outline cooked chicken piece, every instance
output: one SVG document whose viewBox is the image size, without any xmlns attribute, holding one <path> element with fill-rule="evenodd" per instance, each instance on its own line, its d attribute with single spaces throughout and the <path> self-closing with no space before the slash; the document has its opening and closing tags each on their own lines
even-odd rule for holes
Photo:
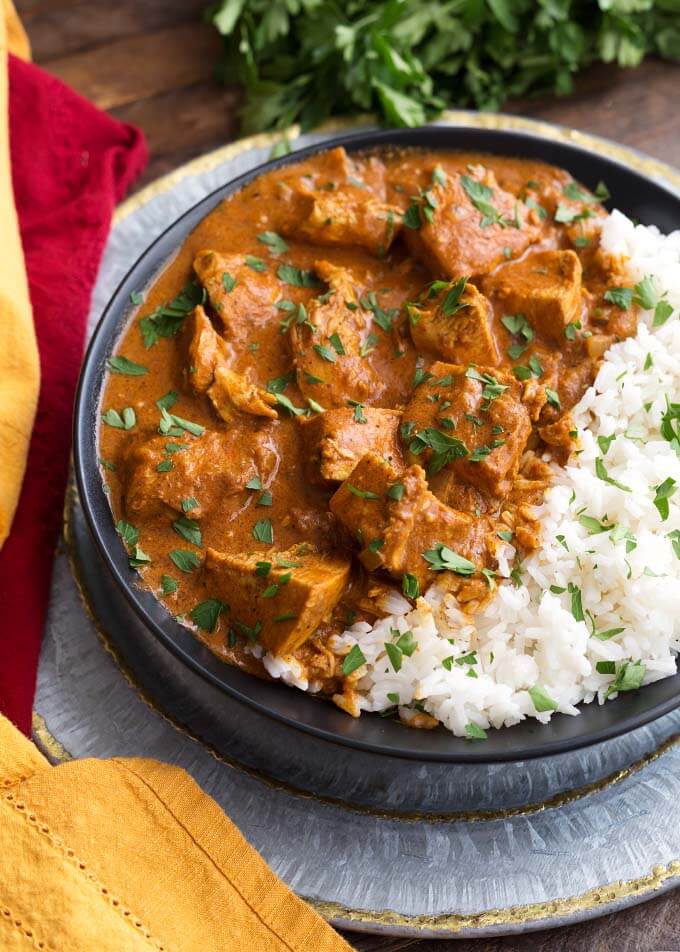
<svg viewBox="0 0 680 952">
<path fill-rule="evenodd" d="M 435 277 L 457 279 L 464 276 L 475 277 L 488 273 L 510 256 L 517 257 L 540 238 L 540 227 L 531 221 L 529 210 L 512 195 L 499 187 L 493 172 L 477 165 L 471 172 L 447 175 L 444 183 L 433 185 L 422 201 L 419 226 L 415 228 L 404 227 L 403 234 L 413 252 L 430 270 Z"/>
<path fill-rule="evenodd" d="M 483 517 L 475 519 L 466 514 L 447 507 L 429 491 L 424 471 L 416 464 L 400 474 L 387 462 L 372 454 L 364 457 L 330 500 L 330 509 L 361 545 L 360 560 L 369 571 L 383 568 L 399 580 L 407 573 L 417 578 L 421 593 L 437 578 L 459 593 L 471 584 L 478 593 L 478 579 L 469 578 L 491 563 L 486 537 L 491 528 Z M 465 561 L 460 574 L 431 567 L 438 564 L 437 555 L 443 545 Z"/>
<path fill-rule="evenodd" d="M 276 275 L 274 267 L 268 265 L 265 271 L 256 271 L 246 263 L 246 258 L 242 255 L 222 254 L 213 250 L 201 250 L 194 259 L 194 269 L 222 323 L 227 343 L 238 348 L 246 346 L 251 337 L 253 327 L 271 322 L 275 312 L 275 303 L 281 296 L 281 284 Z"/>
<path fill-rule="evenodd" d="M 273 419 L 277 417 L 275 396 L 267 391 L 250 383 L 245 376 L 234 372 L 224 365 L 219 365 L 215 371 L 214 381 L 208 391 L 208 395 L 219 416 L 227 422 L 233 420 L 235 413 L 240 412 Z"/>
<path fill-rule="evenodd" d="M 342 595 L 348 582 L 351 562 L 339 556 L 321 554 L 308 544 L 280 552 L 272 550 L 256 553 L 222 553 L 212 549 L 207 549 L 205 565 L 206 579 L 211 592 L 229 605 L 229 624 L 237 634 L 246 635 L 277 656 L 291 654 L 311 636 L 322 621 L 329 617 Z"/>
<path fill-rule="evenodd" d="M 428 473 L 432 475 L 441 469 L 450 467 L 463 484 L 470 484 L 491 497 L 501 498 L 509 492 L 518 469 L 521 456 L 531 432 L 529 413 L 521 400 L 522 388 L 513 376 L 505 372 L 483 367 L 472 368 L 437 362 L 430 367 L 431 377 L 418 386 L 404 410 L 402 434 L 409 447 L 409 460 L 426 460 Z"/>
<path fill-rule="evenodd" d="M 508 263 L 484 280 L 483 288 L 493 303 L 501 307 L 506 315 L 522 314 L 539 337 L 565 347 L 568 342 L 564 332 L 568 325 L 580 322 L 584 314 L 584 301 L 581 282 L 582 270 L 579 258 L 572 250 L 546 251 L 528 255 L 520 261 Z"/>
<path fill-rule="evenodd" d="M 245 375 L 234 372 L 228 366 L 229 348 L 217 333 L 202 307 L 198 306 L 194 310 L 187 323 L 189 367 L 188 378 L 193 389 L 198 392 L 206 392 L 219 416 L 226 422 L 231 422 L 237 412 L 277 419 L 275 396 L 250 382 Z"/>
<path fill-rule="evenodd" d="M 401 455 L 397 435 L 401 414 L 395 410 L 356 406 L 356 408 L 336 408 L 300 421 L 306 449 L 306 468 L 309 481 L 325 485 L 346 479 L 360 459 L 367 453 L 371 452 L 388 460 L 396 469 L 401 467 Z"/>
<path fill-rule="evenodd" d="M 461 364 L 471 362 L 495 367 L 501 359 L 491 329 L 492 312 L 488 300 L 469 281 L 460 292 L 460 283 L 452 282 L 436 291 L 432 287 L 422 301 L 409 307 L 410 331 L 414 344 L 419 350 L 428 351 L 440 358 Z"/>
<path fill-rule="evenodd" d="M 218 433 L 207 431 L 199 439 L 186 434 L 182 436 L 156 436 L 133 446 L 126 459 L 127 480 L 125 498 L 126 512 L 130 518 L 151 516 L 168 508 L 177 512 L 183 512 L 182 501 L 192 497 L 198 504 L 190 510 L 192 517 L 200 518 L 203 514 L 206 499 L 213 498 L 217 492 L 221 498 L 240 492 L 249 478 L 265 473 L 272 462 L 265 448 L 257 438 L 246 445 L 235 429 Z"/>
<path fill-rule="evenodd" d="M 308 320 L 304 323 L 291 325 L 290 340 L 300 390 L 306 398 L 313 400 L 324 409 L 345 406 L 351 400 L 361 403 L 370 398 L 371 403 L 378 402 L 385 386 L 361 352 L 362 342 L 367 333 L 368 320 L 367 312 L 360 308 L 350 273 L 323 260 L 315 263 L 315 271 L 329 286 L 329 291 L 312 301 L 308 309 Z"/>
<path fill-rule="evenodd" d="M 354 164 L 343 148 L 330 151 L 318 175 L 311 177 L 291 176 L 280 180 L 277 198 L 277 206 L 273 213 L 279 229 L 283 234 L 296 240 L 304 240 L 317 245 L 359 246 L 376 255 L 386 253 L 401 227 L 401 213 L 398 206 L 384 202 L 384 167 L 378 158 L 366 161 L 360 166 Z"/>
</svg>

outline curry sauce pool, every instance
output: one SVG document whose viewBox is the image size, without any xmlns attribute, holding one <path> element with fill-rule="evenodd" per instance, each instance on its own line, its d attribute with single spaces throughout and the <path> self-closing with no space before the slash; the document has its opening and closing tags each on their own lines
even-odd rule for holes
<svg viewBox="0 0 680 952">
<path fill-rule="evenodd" d="M 436 580 L 463 613 L 457 629 L 496 605 L 508 586 L 499 582 L 538 542 L 536 514 L 555 460 L 566 459 L 576 430 L 567 412 L 593 378 L 604 345 L 636 329 L 638 302 L 620 308 L 613 292 L 629 283 L 618 258 L 609 262 L 597 249 L 603 209 L 565 174 L 541 165 L 452 154 L 411 154 L 351 162 L 336 152 L 254 182 L 200 225 L 151 294 L 122 344 L 105 398 L 102 457 L 117 470 L 106 472 L 123 535 L 146 583 L 178 614 L 188 616 L 215 651 L 259 672 L 266 668 L 327 692 L 353 712 L 365 702 L 371 631 L 392 602 L 409 605 Z M 417 628 L 391 626 L 381 641 L 385 669 L 406 683 L 411 665 L 430 658 Z M 455 632 L 438 669 L 476 680 L 456 658 L 481 651 Z M 429 723 L 405 692 L 389 691 L 386 703 Z M 352 624 L 370 629 L 357 645 L 335 640 Z M 200 282 L 180 296 L 193 262 Z M 450 222 L 457 215 L 465 235 L 454 244 Z M 416 684 L 411 695 L 428 712 L 427 693 Z M 441 248 L 456 245 L 456 258 L 444 265 Z M 443 243 L 437 227 L 440 215 L 448 236 Z M 462 252 L 469 275 L 457 271 Z"/>
</svg>

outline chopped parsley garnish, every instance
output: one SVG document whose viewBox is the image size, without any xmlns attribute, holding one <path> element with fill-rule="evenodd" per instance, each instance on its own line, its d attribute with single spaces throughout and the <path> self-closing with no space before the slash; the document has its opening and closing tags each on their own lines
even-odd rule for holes
<svg viewBox="0 0 680 952">
<path fill-rule="evenodd" d="M 199 504 L 195 497 L 186 497 L 181 500 L 181 505 L 183 512 L 187 513 L 193 509 L 196 509 L 199 505 Z"/>
<path fill-rule="evenodd" d="M 376 500 L 380 499 L 379 494 L 368 490 L 361 490 L 352 484 L 347 482 L 345 484 L 351 494 L 359 498 L 372 500 Z"/>
<path fill-rule="evenodd" d="M 502 216 L 492 204 L 493 191 L 490 187 L 467 175 L 461 175 L 460 184 L 473 205 L 482 215 L 480 227 L 484 228 L 495 224 L 505 227 L 513 222 Z"/>
<path fill-rule="evenodd" d="M 139 532 L 137 528 L 130 523 L 120 519 L 116 524 L 116 530 L 126 546 L 133 546 L 137 544 L 139 540 Z"/>
<path fill-rule="evenodd" d="M 576 621 L 585 621 L 585 616 L 582 603 L 582 593 L 580 588 L 573 582 L 569 582 L 568 585 L 567 590 L 571 597 L 571 613 Z"/>
<path fill-rule="evenodd" d="M 118 355 L 108 359 L 107 364 L 110 371 L 117 374 L 132 376 L 141 376 L 148 373 L 148 368 L 129 359 L 123 356 Z"/>
<path fill-rule="evenodd" d="M 129 563 L 130 569 L 137 569 L 151 562 L 151 558 L 143 551 L 139 545 L 134 545 L 130 552 Z"/>
<path fill-rule="evenodd" d="M 447 292 L 441 304 L 441 310 L 445 317 L 451 317 L 469 305 L 461 301 L 468 279 L 467 277 L 460 277 Z"/>
<path fill-rule="evenodd" d="M 655 328 L 661 326 L 666 322 L 673 312 L 672 306 L 666 300 L 659 300 L 655 307 L 652 325 Z"/>
<path fill-rule="evenodd" d="M 178 589 L 178 584 L 176 580 L 167 574 L 163 574 L 161 577 L 161 594 L 164 595 L 174 594 Z"/>
<path fill-rule="evenodd" d="M 666 395 L 666 409 L 661 418 L 660 431 L 662 436 L 670 443 L 676 454 L 680 456 L 680 403 L 671 403 Z"/>
<path fill-rule="evenodd" d="M 488 736 L 485 730 L 473 722 L 470 722 L 465 725 L 466 739 L 473 741 L 484 741 Z"/>
<path fill-rule="evenodd" d="M 343 660 L 342 667 L 343 674 L 347 676 L 351 674 L 356 670 L 366 663 L 366 659 L 361 650 L 358 644 L 355 644 Z"/>
<path fill-rule="evenodd" d="M 296 374 L 294 369 L 286 374 L 276 378 L 271 379 L 267 381 L 266 388 L 268 392 L 276 394 L 277 393 L 283 393 L 289 384 L 295 380 Z"/>
<path fill-rule="evenodd" d="M 608 436 L 597 436 L 597 442 L 599 447 L 603 455 L 607 453 L 610 447 L 612 442 L 616 439 L 616 433 Z"/>
<path fill-rule="evenodd" d="M 669 499 L 676 493 L 677 489 L 676 481 L 669 477 L 655 488 L 655 497 L 653 501 L 661 517 L 662 521 L 668 520 L 669 512 Z"/>
<path fill-rule="evenodd" d="M 305 409 L 298 407 L 297 408 L 286 395 L 282 393 L 275 393 L 274 395 L 277 405 L 281 406 L 293 416 L 299 416 L 305 414 Z"/>
<path fill-rule="evenodd" d="M 131 303 L 138 306 L 142 304 L 144 300 L 144 297 L 142 293 L 138 291 L 132 291 L 130 294 L 130 299 Z"/>
<path fill-rule="evenodd" d="M 400 501 L 403 497 L 405 490 L 404 483 L 396 482 L 389 487 L 386 493 L 386 496 L 391 499 L 398 501 Z"/>
<path fill-rule="evenodd" d="M 394 671 L 399 672 L 402 666 L 402 662 L 403 656 L 401 651 L 398 646 L 387 641 L 384 645 L 385 650 Z"/>
<path fill-rule="evenodd" d="M 156 467 L 156 472 L 167 472 L 173 469 L 173 462 L 169 459 L 165 459 L 158 463 Z"/>
<path fill-rule="evenodd" d="M 188 614 L 195 625 L 205 631 L 212 632 L 215 630 L 220 615 L 223 611 L 228 610 L 228 606 L 220 600 L 215 598 L 210 598 L 196 605 Z"/>
<path fill-rule="evenodd" d="M 224 272 L 222 276 L 222 282 L 224 290 L 228 293 L 232 292 L 237 283 L 237 279 L 235 279 L 229 272 Z"/>
<path fill-rule="evenodd" d="M 200 528 L 197 521 L 187 516 L 183 516 L 173 522 L 172 524 L 174 531 L 187 541 L 199 547 L 202 545 L 202 537 Z"/>
<path fill-rule="evenodd" d="M 273 544 L 273 527 L 270 519 L 263 519 L 256 522 L 252 530 L 252 534 L 255 540 L 269 545 Z"/>
<path fill-rule="evenodd" d="M 360 424 L 367 424 L 368 420 L 364 413 L 364 404 L 358 402 L 353 400 L 348 400 L 349 405 L 354 408 L 353 419 L 356 422 Z"/>
<path fill-rule="evenodd" d="M 246 255 L 244 259 L 246 265 L 254 271 L 262 273 L 267 270 L 267 263 L 262 259 L 258 257 L 250 255 Z"/>
<path fill-rule="evenodd" d="M 638 689 L 642 684 L 646 670 L 646 666 L 639 660 L 635 662 L 623 662 L 616 670 L 616 676 L 609 686 L 606 693 L 606 697 L 610 697 L 613 693 L 630 691 Z"/>
<path fill-rule="evenodd" d="M 595 461 L 595 469 L 596 475 L 600 480 L 627 492 L 632 492 L 631 488 L 610 477 L 606 469 L 603 461 L 601 457 L 597 457 Z"/>
<path fill-rule="evenodd" d="M 619 634 L 623 632 L 626 629 L 622 627 L 621 627 L 600 631 L 596 631 L 596 630 L 592 632 L 592 637 L 602 641 L 607 641 Z"/>
<path fill-rule="evenodd" d="M 344 346 L 340 337 L 338 333 L 333 333 L 328 339 L 331 345 L 338 355 L 342 356 L 346 354 Z"/>
<path fill-rule="evenodd" d="M 428 371 L 424 370 L 424 368 L 416 368 L 412 385 L 414 389 L 418 387 L 425 382 L 432 379 L 433 375 Z"/>
<path fill-rule="evenodd" d="M 557 702 L 552 699 L 541 685 L 537 683 L 532 687 L 528 691 L 537 713 L 549 712 L 557 710 Z"/>
<path fill-rule="evenodd" d="M 420 596 L 420 589 L 417 577 L 409 573 L 404 573 L 402 577 L 402 592 L 407 598 L 415 600 Z"/>
<path fill-rule="evenodd" d="M 581 525 L 587 529 L 588 533 L 592 535 L 608 531 L 612 528 L 612 525 L 606 524 L 593 517 L 582 514 L 578 517 Z"/>
<path fill-rule="evenodd" d="M 557 392 L 550 388 L 545 387 L 545 391 L 548 403 L 558 409 L 561 409 L 561 405 L 559 396 Z"/>
<path fill-rule="evenodd" d="M 496 378 L 491 375 L 486 373 L 482 374 L 471 365 L 466 371 L 465 376 L 470 379 L 473 379 L 483 384 L 482 394 L 482 398 L 484 402 L 481 407 L 482 411 L 486 411 L 492 402 L 497 399 L 508 389 L 508 385 L 500 384 Z"/>
<path fill-rule="evenodd" d="M 262 490 L 263 485 L 259 476 L 255 476 L 248 480 L 248 481 L 245 485 L 245 489 L 252 490 Z"/>
<path fill-rule="evenodd" d="M 318 355 L 324 360 L 330 363 L 334 363 L 337 361 L 337 357 L 333 350 L 321 344 L 314 344 L 313 348 Z"/>
<path fill-rule="evenodd" d="M 292 286 L 304 288 L 316 287 L 320 283 L 312 271 L 298 268 L 287 264 L 283 264 L 278 267 L 276 274 L 278 278 L 283 282 Z"/>
<path fill-rule="evenodd" d="M 268 490 L 264 490 L 256 502 L 257 506 L 267 507 L 271 507 L 273 503 L 273 498 L 272 493 Z"/>
<path fill-rule="evenodd" d="M 394 692 L 388 692 L 386 696 L 389 701 L 394 705 L 399 705 L 400 701 L 399 694 Z"/>
<path fill-rule="evenodd" d="M 416 436 L 412 438 L 409 447 L 411 453 L 419 456 L 427 447 L 433 452 L 428 462 L 427 471 L 428 476 L 434 475 L 453 460 L 467 456 L 469 452 L 466 446 L 460 439 L 448 436 L 437 428 L 429 427 L 420 431 Z"/>
<path fill-rule="evenodd" d="M 459 575 L 466 576 L 474 574 L 476 570 L 476 566 L 470 561 L 441 543 L 437 543 L 433 549 L 422 552 L 423 557 L 430 565 L 431 570 L 436 571 L 442 571 L 447 570 Z"/>
<path fill-rule="evenodd" d="M 188 314 L 198 305 L 205 301 L 205 290 L 193 281 L 188 283 L 174 299 L 156 309 L 150 314 L 142 318 L 139 323 L 145 347 L 149 348 L 157 343 L 160 338 L 172 337 L 180 331 Z"/>
<path fill-rule="evenodd" d="M 111 409 L 102 414 L 102 418 L 105 423 L 114 428 L 125 430 L 130 430 L 136 425 L 136 415 L 133 407 L 125 407 L 120 414 L 115 410 Z"/>
<path fill-rule="evenodd" d="M 284 239 L 275 232 L 269 231 L 265 231 L 257 234 L 257 239 L 268 247 L 272 254 L 277 255 L 287 252 L 290 249 Z"/>
<path fill-rule="evenodd" d="M 399 308 L 392 308 L 386 311 L 380 306 L 375 292 L 371 291 L 361 299 L 361 306 L 372 313 L 375 322 L 384 332 L 390 332 L 392 328 L 392 324 L 399 312 Z"/>
<path fill-rule="evenodd" d="M 192 572 L 199 567 L 201 561 L 198 555 L 194 552 L 190 550 L 174 550 L 169 553 L 169 557 L 178 569 L 188 574 Z"/>
<path fill-rule="evenodd" d="M 366 339 L 362 344 L 359 352 L 361 357 L 364 358 L 373 351 L 379 342 L 378 338 L 374 333 L 369 333 Z"/>
<path fill-rule="evenodd" d="M 604 300 L 615 305 L 622 310 L 629 309 L 633 300 L 633 289 L 625 287 L 615 287 L 607 290 L 604 295 Z"/>
</svg>

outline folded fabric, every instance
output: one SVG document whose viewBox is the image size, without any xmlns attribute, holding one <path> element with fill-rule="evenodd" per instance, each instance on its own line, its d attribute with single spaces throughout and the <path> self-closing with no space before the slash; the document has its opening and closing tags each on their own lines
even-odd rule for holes
<svg viewBox="0 0 680 952">
<path fill-rule="evenodd" d="M 312 909 L 295 897 L 263 862 L 217 805 L 182 770 L 145 759 L 72 761 L 52 768 L 29 741 L 0 715 L 0 948 L 5 952 L 30 948 L 76 952 L 132 952 L 138 950 L 189 952 L 351 952 L 350 948 Z"/>
<path fill-rule="evenodd" d="M 8 96 L 6 77 L 6 61 L 8 41 L 17 53 L 26 59 L 30 54 L 25 34 L 9 0 L 4 0 L 4 13 L 0 10 L 0 232 L 2 238 L 2 252 L 0 256 L 0 447 L 0 547 L 7 537 L 19 497 L 38 397 L 39 379 L 38 353 L 33 324 L 26 275 L 12 190 L 9 159 Z"/>
<path fill-rule="evenodd" d="M 140 132 L 105 115 L 50 74 L 9 55 L 9 136 L 12 180 L 38 344 L 42 382 L 35 421 L 26 458 L 38 380 L 35 344 L 10 188 L 7 143 L 0 132 L 0 226 L 2 237 L 0 270 L 0 542 L 6 533 L 26 462 L 26 472 L 11 531 L 0 553 L 0 709 L 26 732 L 30 732 L 31 710 L 38 655 L 46 611 L 54 550 L 62 512 L 69 453 L 73 397 L 82 354 L 90 297 L 115 206 L 146 162 L 146 147 Z M 7 76 L 4 62 L 0 62 L 0 126 L 4 128 L 7 103 Z M 22 40 L 17 26 L 12 34 Z"/>
</svg>

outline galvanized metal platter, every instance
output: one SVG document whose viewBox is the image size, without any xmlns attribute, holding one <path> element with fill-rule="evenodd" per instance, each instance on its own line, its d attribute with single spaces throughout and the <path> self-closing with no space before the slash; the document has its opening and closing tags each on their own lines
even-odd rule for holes
<svg viewBox="0 0 680 952">
<path fill-rule="evenodd" d="M 336 925 L 360 930 L 426 937 L 490 936 L 566 924 L 620 909 L 680 884 L 680 829 L 675 819 L 680 791 L 680 710 L 626 736 L 580 751 L 523 763 L 454 766 L 371 756 L 312 737 L 243 706 L 207 684 L 168 653 L 140 623 L 109 578 L 89 534 L 74 491 L 67 500 L 64 538 L 56 557 L 50 611 L 41 659 L 34 723 L 35 739 L 53 760 L 92 756 L 151 756 L 182 766 L 218 801 L 271 866 L 296 891 Z M 95 322 L 116 285 L 138 254 L 175 218 L 218 185 L 266 159 L 275 137 L 261 136 L 236 143 L 180 169 L 136 195 L 119 210 L 95 292 L 91 318 Z M 604 141 L 518 118 L 455 113 L 444 120 L 461 124 L 521 128 L 553 138 L 562 136 L 636 165 L 650 175 L 680 184 L 680 176 L 661 164 Z M 304 144 L 324 138 L 326 132 L 304 137 Z"/>
</svg>

